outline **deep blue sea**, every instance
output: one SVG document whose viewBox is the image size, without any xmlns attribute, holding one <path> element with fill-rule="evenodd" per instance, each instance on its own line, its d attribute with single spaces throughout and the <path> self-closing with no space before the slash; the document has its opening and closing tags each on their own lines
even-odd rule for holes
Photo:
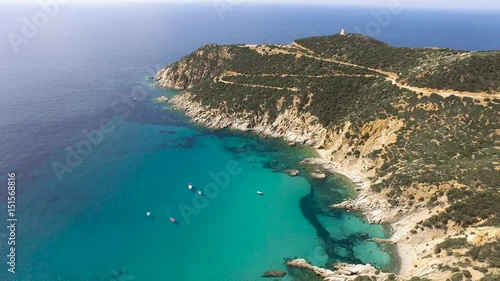
<svg viewBox="0 0 500 281">
<path fill-rule="evenodd" d="M 388 237 L 384 226 L 367 224 L 357 215 L 341 211 L 329 212 L 325 206 L 353 195 L 344 178 L 332 177 L 325 181 L 315 181 L 302 176 L 290 177 L 281 171 L 285 168 L 298 168 L 307 173 L 298 163 L 314 153 L 305 147 L 289 147 L 280 140 L 266 139 L 247 133 L 209 130 L 191 123 L 181 114 L 154 100 L 161 95 L 173 96 L 179 92 L 154 87 L 150 79 L 157 70 L 208 43 L 289 43 L 295 38 L 336 33 L 345 27 L 348 31 L 359 30 L 394 45 L 416 47 L 426 46 L 476 50 L 500 49 L 500 16 L 493 12 L 454 12 L 415 10 L 406 10 L 383 17 L 384 8 L 360 8 L 312 5 L 280 6 L 276 5 L 236 4 L 240 1 L 215 1 L 215 6 L 188 4 L 95 6 L 66 4 L 44 22 L 39 6 L 0 6 L 0 280 L 41 281 L 173 280 L 222 281 L 261 280 L 260 275 L 268 269 L 287 270 L 283 263 L 286 258 L 303 257 L 318 265 L 339 261 L 373 264 L 382 269 L 394 270 L 392 250 L 366 241 L 366 237 Z M 7 172 L 16 172 L 16 191 L 15 274 L 8 272 L 7 194 Z M 40 20 L 44 25 L 23 35 L 24 17 L 27 21 Z M 206 195 L 201 196 L 187 189 L 189 181 Z M 176 224 L 169 222 L 170 216 L 178 219 Z M 256 195 L 258 189 L 264 196 Z"/>
</svg>

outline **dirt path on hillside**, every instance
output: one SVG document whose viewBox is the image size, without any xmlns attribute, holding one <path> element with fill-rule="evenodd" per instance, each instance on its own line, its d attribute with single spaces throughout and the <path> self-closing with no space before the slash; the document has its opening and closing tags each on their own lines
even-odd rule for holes
<svg viewBox="0 0 500 281">
<path fill-rule="evenodd" d="M 280 46 L 280 49 L 274 49 L 270 50 L 269 54 L 282 54 L 284 53 L 299 56 L 303 56 L 314 59 L 349 66 L 372 71 L 377 73 L 384 77 L 386 80 L 400 88 L 410 90 L 418 93 L 422 93 L 427 96 L 435 93 L 445 97 L 452 95 L 463 97 L 470 97 L 470 98 L 483 100 L 486 98 L 496 98 L 500 97 L 500 92 L 491 93 L 485 92 L 474 92 L 458 91 L 450 89 L 443 89 L 423 88 L 409 85 L 396 81 L 399 77 L 398 74 L 380 69 L 363 66 L 330 58 L 325 58 L 319 57 L 311 50 L 295 42 L 294 42 L 289 45 L 284 45 Z M 244 46 L 255 50 L 262 54 L 265 54 L 262 52 L 257 50 L 258 46 L 254 45 L 248 45 Z M 303 51 L 301 52 L 293 52 L 289 50 L 292 46 Z"/>
<path fill-rule="evenodd" d="M 295 87 L 284 87 L 270 86 L 259 84 L 240 83 L 232 81 L 225 80 L 224 78 L 229 77 L 250 77 L 248 76 L 257 77 L 305 77 L 314 78 L 337 77 L 377 77 L 376 75 L 362 74 L 342 74 L 320 75 L 307 75 L 285 74 L 247 74 L 231 71 L 226 71 L 219 76 L 213 78 L 213 82 L 221 82 L 221 83 L 237 85 L 248 87 L 261 88 L 273 89 L 282 90 L 287 90 L 296 92 L 300 90 L 299 88 Z"/>
<path fill-rule="evenodd" d="M 232 76 L 226 75 L 222 75 L 214 78 L 214 82 L 219 82 L 223 83 L 228 84 L 238 85 L 246 87 L 259 88 L 273 89 L 280 90 L 285 90 L 297 92 L 301 89 L 294 87 L 283 87 L 269 86 L 257 84 L 238 83 L 236 82 L 224 80 L 224 77 L 244 76 L 242 75 L 230 75 Z"/>
</svg>

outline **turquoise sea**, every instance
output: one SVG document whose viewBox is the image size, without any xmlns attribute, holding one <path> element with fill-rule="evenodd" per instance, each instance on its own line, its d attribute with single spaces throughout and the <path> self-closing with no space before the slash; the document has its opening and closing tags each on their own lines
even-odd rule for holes
<svg viewBox="0 0 500 281">
<path fill-rule="evenodd" d="M 1 186 L 7 186 L 7 173 L 13 171 L 17 176 L 16 213 L 16 274 L 7 271 L 8 234 L 4 227 L 0 228 L 0 280 L 42 281 L 167 280 L 261 280 L 260 275 L 268 269 L 286 270 L 284 259 L 302 256 L 317 266 L 336 262 L 371 263 L 381 269 L 395 269 L 389 250 L 367 241 L 367 237 L 383 238 L 389 236 L 383 226 L 366 224 L 358 215 L 341 211 L 328 211 L 326 206 L 353 195 L 345 179 L 333 175 L 325 181 L 312 180 L 306 176 L 291 177 L 282 171 L 288 168 L 300 168 L 304 176 L 308 172 L 298 162 L 315 154 L 306 147 L 290 147 L 281 140 L 260 138 L 254 134 L 222 130 L 213 131 L 191 123 L 185 116 L 154 100 L 161 95 L 174 96 L 178 91 L 156 88 L 149 79 L 157 70 L 208 43 L 288 43 L 295 38 L 337 32 L 340 28 L 361 25 L 370 17 L 370 9 L 340 7 L 251 5 L 240 4 L 220 17 L 212 5 L 183 5 L 119 6 L 113 7 L 65 6 L 16 53 L 6 38 L 1 42 L 0 65 L 0 173 Z M 410 38 L 403 28 L 416 29 L 422 11 L 406 11 L 377 36 L 387 42 L 404 46 L 443 46 L 479 50 L 499 48 L 499 29 L 481 29 L 499 22 L 493 14 L 484 13 L 476 23 L 480 32 L 472 28 L 460 30 L 461 23 L 477 19 L 478 14 L 460 13 L 464 20 L 452 22 L 456 15 L 442 15 L 439 30 L 425 29 Z M 4 6 L 0 7 L 0 33 L 21 32 L 24 17 L 29 18 L 41 9 L 36 6 Z M 7 224 L 7 188 L 1 188 L 0 221 Z M 205 194 L 201 196 L 187 188 L 189 182 Z M 439 35 L 444 29 L 450 38 L 444 43 Z M 177 223 L 170 223 L 169 217 L 176 217 Z M 462 40 L 471 35 L 477 40 Z M 288 275 L 280 280 L 293 280 Z"/>
</svg>

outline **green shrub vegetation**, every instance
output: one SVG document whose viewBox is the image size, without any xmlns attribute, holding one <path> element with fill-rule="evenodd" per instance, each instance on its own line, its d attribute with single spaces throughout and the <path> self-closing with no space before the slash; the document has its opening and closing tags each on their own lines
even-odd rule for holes
<svg viewBox="0 0 500 281">
<path fill-rule="evenodd" d="M 490 218 L 480 225 L 481 226 L 487 226 L 500 227 L 500 217 L 493 217 L 491 218 Z"/>
<path fill-rule="evenodd" d="M 232 55 L 232 59 L 225 64 L 226 68 L 240 73 L 263 74 L 274 74 L 272 73 L 285 74 L 316 75 L 349 74 L 375 74 L 375 72 L 356 67 L 323 61 L 303 56 L 298 58 L 292 54 L 268 55 L 262 55 L 246 47 L 230 46 L 230 51 Z"/>
<path fill-rule="evenodd" d="M 385 70 L 401 74 L 400 80 L 415 86 L 442 89 L 451 89 L 467 91 L 500 91 L 500 52 L 471 52 L 446 49 L 426 48 L 408 48 L 394 47 L 387 44 L 359 34 L 350 34 L 346 36 L 335 35 L 331 36 L 313 37 L 295 40 L 301 45 L 313 51 L 317 55 L 327 58 L 336 58 L 356 64 Z"/>
<path fill-rule="evenodd" d="M 435 249 L 435 253 L 437 254 L 441 252 L 443 250 L 450 251 L 454 249 L 459 249 L 464 247 L 468 245 L 467 240 L 464 238 L 449 238 L 444 241 L 436 245 Z"/>
<path fill-rule="evenodd" d="M 499 281 L 500 279 L 500 274 L 491 274 L 487 273 L 489 274 L 485 274 L 485 276 L 484 276 L 479 280 L 482 281 Z"/>
<path fill-rule="evenodd" d="M 465 278 L 471 278 L 472 276 L 471 272 L 468 270 L 462 270 L 462 272 Z"/>
<path fill-rule="evenodd" d="M 473 259 L 483 262 L 487 262 L 490 266 L 500 268 L 500 238 L 496 241 L 479 246 L 473 246 L 468 253 Z"/>
<path fill-rule="evenodd" d="M 441 228 L 446 228 L 446 224 L 451 220 L 465 227 L 472 225 L 482 220 L 487 219 L 487 221 L 481 225 L 484 226 L 498 226 L 499 219 L 497 216 L 500 212 L 500 193 L 494 189 L 487 190 L 480 192 L 468 189 L 464 190 L 456 188 L 452 188 L 447 193 L 447 198 L 451 205 L 445 209 L 445 211 L 431 217 L 423 222 L 423 226 Z"/>
<path fill-rule="evenodd" d="M 410 281 L 429 281 L 431 280 L 427 278 L 417 277 L 413 277 L 408 280 Z"/>
<path fill-rule="evenodd" d="M 313 37 L 296 40 L 297 43 L 311 50 L 316 54 L 322 57 L 331 58 L 339 58 L 345 61 L 369 67 L 382 69 L 395 72 L 401 72 L 413 66 L 417 65 L 419 61 L 426 59 L 429 54 L 433 54 L 438 52 L 444 55 L 451 53 L 450 51 L 442 50 L 407 48 L 401 48 L 393 47 L 387 44 L 359 34 L 350 34 L 347 36 L 334 35 L 330 36 Z"/>
<path fill-rule="evenodd" d="M 463 280 L 464 276 L 463 273 L 459 272 L 455 273 L 454 273 L 451 278 L 451 279 L 448 280 L 455 281 L 459 281 Z"/>
</svg>

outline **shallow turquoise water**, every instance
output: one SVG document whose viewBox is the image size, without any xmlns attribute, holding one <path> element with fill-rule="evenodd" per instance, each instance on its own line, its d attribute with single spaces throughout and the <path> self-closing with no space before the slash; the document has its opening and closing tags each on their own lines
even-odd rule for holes
<svg viewBox="0 0 500 281">
<path fill-rule="evenodd" d="M 30 236 L 31 242 L 20 250 L 19 280 L 110 280 L 114 275 L 141 280 L 255 280 L 267 269 L 285 269 L 284 258 L 303 257 L 318 265 L 323 265 L 329 261 L 353 261 L 349 255 L 330 257 L 325 252 L 325 241 L 317 236 L 317 230 L 302 212 L 315 212 L 315 208 L 305 209 L 299 207 L 299 201 L 311 193 L 311 184 L 304 177 L 291 177 L 275 170 L 290 167 L 298 167 L 297 162 L 310 155 L 309 150 L 301 147 L 291 148 L 279 140 L 262 140 L 251 134 L 209 130 L 189 124 L 183 116 L 151 100 L 143 103 L 139 120 L 113 119 L 114 131 L 105 137 L 73 172 L 64 174 L 62 183 L 58 181 L 49 165 L 40 166 L 39 173 L 46 175 L 38 184 L 42 188 L 23 195 L 23 200 L 30 208 L 25 208 L 20 217 L 23 224 L 19 234 L 22 239 Z M 346 246 L 360 261 L 373 263 L 382 268 L 390 263 L 386 254 L 370 243 L 354 240 L 346 244 L 344 240 L 355 232 L 367 232 L 372 237 L 385 237 L 382 227 L 366 225 L 353 214 L 343 213 L 340 220 L 328 215 L 317 215 L 320 221 L 330 233 L 336 248 Z M 146 116 L 158 117 L 167 116 L 168 121 L 164 125 L 148 123 Z M 177 93 L 154 88 L 145 81 L 144 85 L 155 95 Z M 207 196 L 201 197 L 186 188 L 190 181 Z M 63 161 L 66 153 L 55 153 L 51 161 Z M 179 224 L 169 222 L 169 216 L 174 216 Z M 155 219 L 145 216 L 147 211 L 151 211 Z M 257 196 L 256 190 L 262 191 L 265 195 Z M 335 190 L 335 181 L 328 186 Z"/>
</svg>

